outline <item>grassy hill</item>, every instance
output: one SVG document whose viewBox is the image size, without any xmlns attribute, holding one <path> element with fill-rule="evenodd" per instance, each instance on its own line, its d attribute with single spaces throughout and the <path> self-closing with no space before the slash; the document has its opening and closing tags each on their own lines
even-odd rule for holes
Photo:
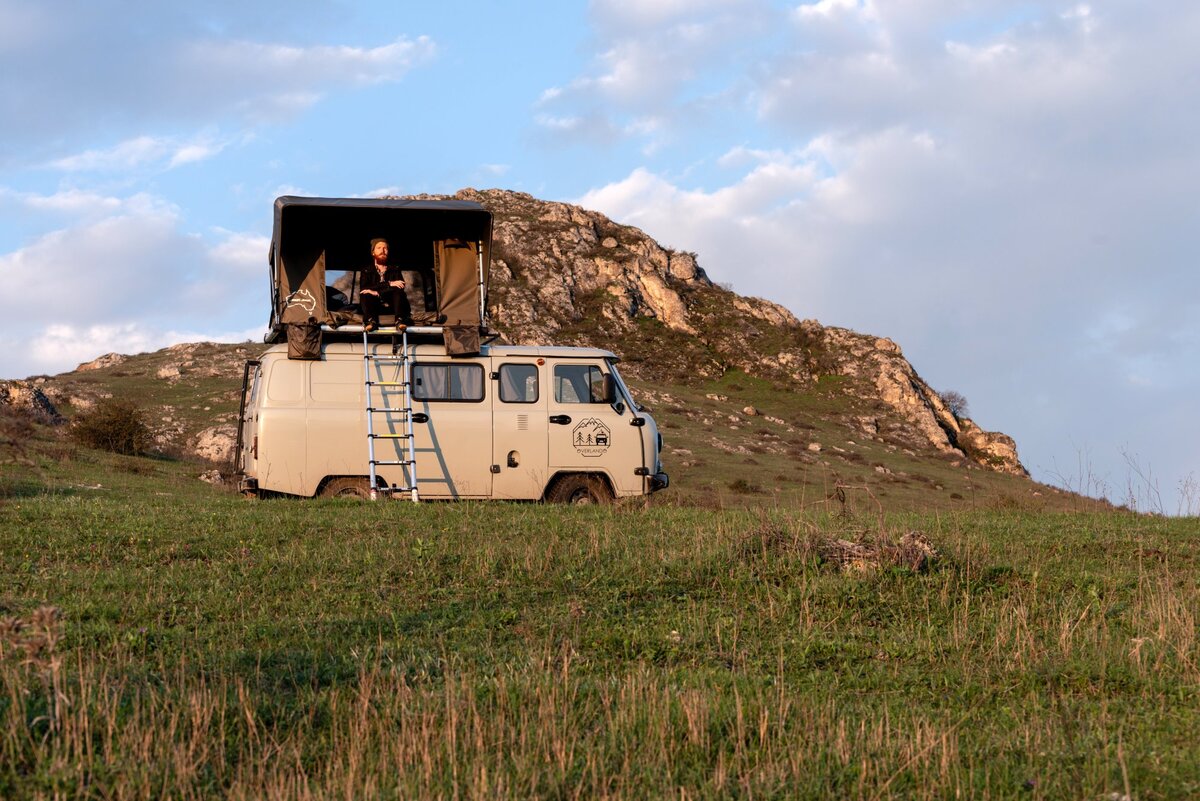
<svg viewBox="0 0 1200 801">
<path fill-rule="evenodd" d="M 1106 513 L 987 508 L 915 513 L 782 505 L 773 494 L 758 508 L 644 507 L 574 508 L 508 503 L 368 504 L 341 500 L 253 502 L 195 480 L 191 462 L 93 452 L 45 440 L 25 451 L 39 468 L 17 475 L 9 464 L 0 509 L 0 794 L 4 798 L 380 798 L 779 797 L 884 798 L 1185 798 L 1200 794 L 1200 659 L 1195 521 Z M 836 558 L 835 542 L 889 543 L 915 529 L 941 552 L 927 564 Z"/>
</svg>

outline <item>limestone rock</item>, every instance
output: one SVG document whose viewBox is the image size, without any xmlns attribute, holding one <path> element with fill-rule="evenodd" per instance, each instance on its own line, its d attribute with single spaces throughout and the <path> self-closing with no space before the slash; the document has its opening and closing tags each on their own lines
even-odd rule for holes
<svg viewBox="0 0 1200 801">
<path fill-rule="evenodd" d="M 1016 444 L 1012 438 L 999 432 L 988 432 L 981 430 L 971 419 L 963 418 L 958 421 L 960 427 L 957 442 L 960 448 L 970 457 L 982 465 L 1001 472 L 1022 476 L 1028 476 L 1028 472 L 1018 459 Z"/>
<path fill-rule="evenodd" d="M 781 305 L 760 298 L 750 297 L 735 297 L 732 302 L 734 307 L 766 322 L 775 326 L 799 326 L 799 320 L 789 311 Z"/>
<path fill-rule="evenodd" d="M 24 412 L 40 422 L 51 424 L 61 423 L 65 420 L 59 413 L 51 401 L 39 386 L 27 380 L 13 380 L 9 381 L 0 381 L 0 404 Z"/>
<path fill-rule="evenodd" d="M 224 483 L 224 479 L 219 470 L 211 469 L 203 472 L 198 476 L 199 480 L 215 485 L 220 485 Z"/>
<path fill-rule="evenodd" d="M 228 462 L 232 460 L 236 443 L 236 437 L 237 431 L 235 426 L 226 424 L 212 427 L 205 429 L 199 433 L 191 447 L 191 451 L 200 457 L 213 462 Z"/>
<path fill-rule="evenodd" d="M 975 463 L 998 471 L 1020 475 L 1029 475 L 1017 458 L 1015 443 L 1004 434 L 984 432 L 969 421 L 958 421 L 938 394 L 918 374 L 902 354 L 900 347 L 890 339 L 870 337 L 845 329 L 830 327 L 823 329 L 826 345 L 834 355 L 837 374 L 868 380 L 872 387 L 871 395 L 893 409 L 906 421 L 915 445 L 929 446 L 941 453 L 963 455 Z M 860 418 L 863 431 L 871 430 Z M 879 426 L 876 420 L 873 433 L 878 433 Z"/>
<path fill-rule="evenodd" d="M 115 353 L 108 353 L 88 362 L 81 364 L 76 368 L 76 372 L 82 372 L 100 369 L 113 366 L 118 365 L 126 361 L 128 357 L 124 355 Z"/>
<path fill-rule="evenodd" d="M 181 376 L 181 370 L 179 365 L 167 365 L 158 369 L 156 373 L 157 378 L 170 381 L 173 380 L 178 380 Z"/>
</svg>

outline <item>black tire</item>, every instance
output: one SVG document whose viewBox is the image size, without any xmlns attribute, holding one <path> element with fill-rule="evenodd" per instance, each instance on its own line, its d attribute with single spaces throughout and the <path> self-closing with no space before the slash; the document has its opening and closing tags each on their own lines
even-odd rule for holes
<svg viewBox="0 0 1200 801">
<path fill-rule="evenodd" d="M 322 488 L 318 494 L 321 497 L 346 497 L 370 500 L 371 496 L 369 479 L 365 477 L 339 477 L 330 480 Z"/>
<path fill-rule="evenodd" d="M 575 505 L 606 505 L 612 502 L 613 496 L 606 482 L 597 476 L 581 474 L 569 474 L 558 478 L 547 494 L 547 502 Z"/>
</svg>

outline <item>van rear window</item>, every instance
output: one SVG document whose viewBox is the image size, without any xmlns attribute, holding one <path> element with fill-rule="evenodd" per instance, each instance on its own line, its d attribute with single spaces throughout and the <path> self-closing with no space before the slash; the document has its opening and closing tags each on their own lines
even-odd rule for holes
<svg viewBox="0 0 1200 801">
<path fill-rule="evenodd" d="M 484 372 L 482 366 L 477 364 L 414 364 L 412 368 L 413 396 L 414 400 L 437 401 L 478 402 L 483 400 Z"/>
</svg>

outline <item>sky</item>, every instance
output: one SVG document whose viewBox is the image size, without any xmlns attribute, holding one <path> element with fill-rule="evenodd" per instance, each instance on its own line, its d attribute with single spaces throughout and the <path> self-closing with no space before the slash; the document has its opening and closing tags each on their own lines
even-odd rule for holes
<svg viewBox="0 0 1200 801">
<path fill-rule="evenodd" d="M 1000 0 L 624 0 L 433 3 L 191 0 L 0 0 L 0 275 L 11 289 L 0 303 L 0 379 L 59 373 L 104 353 L 151 351 L 180 341 L 260 339 L 268 316 L 267 265 L 272 203 L 277 195 L 362 196 L 498 187 L 581 204 L 642 229 L 666 246 L 694 252 L 713 281 L 783 304 L 798 316 L 892 338 L 931 386 L 964 394 L 979 425 L 1011 434 L 1034 478 L 1168 513 L 1199 512 L 1200 434 L 1194 407 L 1200 384 L 1200 192 L 1200 4 L 1183 0 L 1067 2 Z"/>
</svg>

